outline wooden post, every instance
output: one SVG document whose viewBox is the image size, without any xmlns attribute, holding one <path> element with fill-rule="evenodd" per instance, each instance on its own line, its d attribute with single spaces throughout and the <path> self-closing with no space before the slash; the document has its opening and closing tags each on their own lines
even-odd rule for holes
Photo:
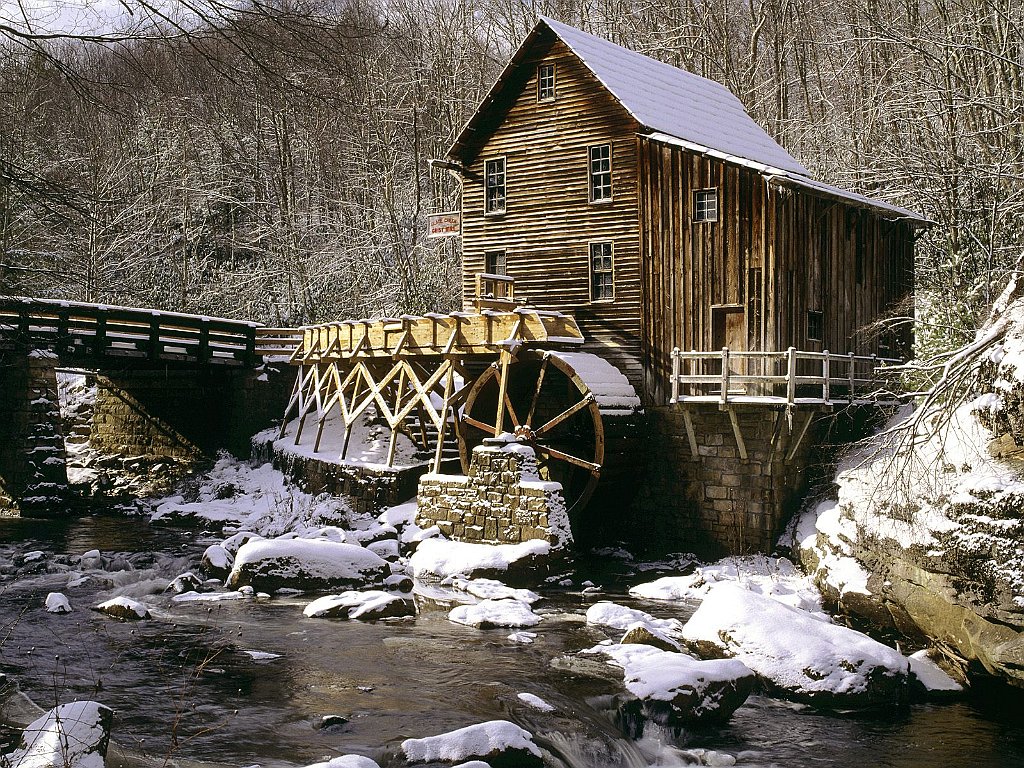
<svg viewBox="0 0 1024 768">
<path fill-rule="evenodd" d="M 680 348 L 676 347 L 672 351 L 672 364 L 671 393 L 670 404 L 677 404 L 679 397 L 680 356 Z"/>
<path fill-rule="evenodd" d="M 397 446 L 397 436 L 399 428 L 399 422 L 397 415 L 401 409 L 401 404 L 403 392 L 405 387 L 406 371 L 404 365 L 399 372 L 399 381 L 396 389 L 395 404 L 393 414 L 394 422 L 391 426 L 391 432 L 388 451 L 387 462 L 388 467 L 393 466 L 394 458 Z"/>
<path fill-rule="evenodd" d="M 437 475 L 440 471 L 443 452 L 443 448 L 449 411 L 451 407 L 450 402 L 452 390 L 454 383 L 454 368 L 449 360 L 443 363 L 448 366 L 448 371 L 445 379 L 445 383 L 442 408 L 440 412 L 441 418 L 438 433 L 432 472 Z"/>
<path fill-rule="evenodd" d="M 794 404 L 796 391 L 796 367 L 797 357 L 795 347 L 790 346 L 787 350 L 787 406 L 790 407 Z"/>
<path fill-rule="evenodd" d="M 511 362 L 511 356 L 506 350 L 502 350 L 500 354 L 500 374 L 495 429 L 494 437 L 498 437 L 503 431 L 505 406 L 505 400 L 507 395 L 508 375 L 508 369 Z"/>
<path fill-rule="evenodd" d="M 830 357 L 829 352 L 826 348 L 824 351 L 824 358 L 822 366 L 823 380 L 823 399 L 826 403 L 830 403 Z"/>
<path fill-rule="evenodd" d="M 249 326 L 246 330 L 244 358 L 244 363 L 250 366 L 255 364 L 256 356 L 256 328 Z"/>
<path fill-rule="evenodd" d="M 723 408 L 727 405 L 728 400 L 729 378 L 729 347 L 723 347 L 722 352 L 721 390 L 720 403 Z"/>
<path fill-rule="evenodd" d="M 849 388 L 848 395 L 848 401 L 851 405 L 854 401 L 855 385 L 855 356 L 853 352 L 849 352 L 848 377 L 848 384 Z"/>
<path fill-rule="evenodd" d="M 199 336 L 199 346 L 197 356 L 197 362 L 205 363 L 210 361 L 211 355 L 209 337 L 209 320 L 205 318 L 200 319 Z"/>
<path fill-rule="evenodd" d="M 157 360 L 160 356 L 160 315 L 154 312 L 150 319 L 149 338 L 149 345 L 148 356 L 150 360 Z"/>
</svg>

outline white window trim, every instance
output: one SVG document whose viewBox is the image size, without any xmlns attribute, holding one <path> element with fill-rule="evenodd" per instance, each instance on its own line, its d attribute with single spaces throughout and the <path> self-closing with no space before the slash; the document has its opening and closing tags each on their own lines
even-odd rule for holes
<svg viewBox="0 0 1024 768">
<path fill-rule="evenodd" d="M 617 293 L 616 284 L 617 262 L 615 241 L 607 239 L 587 241 L 588 285 L 587 285 L 589 304 L 613 304 L 616 300 Z M 611 271 L 612 279 L 612 296 L 609 298 L 594 299 L 593 280 L 594 276 L 593 263 L 592 246 L 597 244 L 607 244 L 611 246 L 612 269 Z"/>
<path fill-rule="evenodd" d="M 485 158 L 483 166 L 483 211 L 485 216 L 496 217 L 504 215 L 506 213 L 508 205 L 508 166 L 506 154 L 492 157 Z M 502 160 L 504 185 L 504 203 L 502 209 L 488 210 L 488 202 L 487 197 L 488 187 L 487 183 L 488 179 L 488 174 L 487 169 L 488 163 L 497 161 Z"/>
<path fill-rule="evenodd" d="M 613 175 L 614 171 L 614 155 L 613 144 L 611 141 L 598 144 L 587 145 L 586 161 L 588 198 L 591 205 L 603 205 L 612 203 L 614 200 L 614 191 L 615 187 Z M 611 194 L 607 197 L 603 197 L 599 199 L 594 199 L 593 192 L 594 191 L 591 153 L 593 148 L 608 146 L 609 180 L 609 187 Z"/>
<path fill-rule="evenodd" d="M 557 97 L 557 65 L 553 62 L 542 62 L 537 65 L 537 103 L 549 103 L 555 101 Z M 552 74 L 552 92 L 550 96 L 541 97 L 541 68 L 551 66 Z"/>
<path fill-rule="evenodd" d="M 692 193 L 692 203 L 691 222 L 695 224 L 710 224 L 720 222 L 721 204 L 721 200 L 718 186 L 694 189 Z M 697 204 L 697 198 L 700 193 L 705 193 L 708 192 L 714 192 L 715 196 L 715 214 L 714 218 L 697 218 L 698 207 Z"/>
</svg>

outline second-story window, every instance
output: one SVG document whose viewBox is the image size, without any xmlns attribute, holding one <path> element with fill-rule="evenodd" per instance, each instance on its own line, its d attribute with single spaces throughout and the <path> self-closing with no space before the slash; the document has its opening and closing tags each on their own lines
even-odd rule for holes
<svg viewBox="0 0 1024 768">
<path fill-rule="evenodd" d="M 540 64 L 537 70 L 537 98 L 539 102 L 555 100 L 555 64 Z"/>
<path fill-rule="evenodd" d="M 708 189 L 696 190 L 694 193 L 693 222 L 714 222 L 718 221 L 718 191 L 716 187 Z"/>
<path fill-rule="evenodd" d="M 505 211 L 506 203 L 506 180 L 505 157 L 485 161 L 485 213 L 500 213 Z"/>
<path fill-rule="evenodd" d="M 609 201 L 612 197 L 611 144 L 605 144 L 589 147 L 589 176 L 590 202 Z"/>
</svg>

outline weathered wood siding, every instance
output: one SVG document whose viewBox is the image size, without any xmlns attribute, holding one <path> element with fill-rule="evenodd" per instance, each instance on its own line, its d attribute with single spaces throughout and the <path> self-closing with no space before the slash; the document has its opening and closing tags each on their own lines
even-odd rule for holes
<svg viewBox="0 0 1024 768">
<path fill-rule="evenodd" d="M 779 188 L 753 170 L 704 157 L 676 146 L 639 139 L 640 233 L 642 260 L 642 321 L 645 397 L 649 404 L 667 404 L 672 347 L 710 352 L 723 346 L 712 323 L 716 309 L 744 313 L 745 349 L 773 351 L 795 346 L 801 349 L 868 354 L 887 351 L 880 339 L 864 332 L 865 327 L 881 317 L 911 290 L 913 277 L 913 229 L 906 223 L 888 221 L 869 211 L 801 191 Z M 693 190 L 718 188 L 718 222 L 692 222 Z M 808 310 L 822 312 L 822 341 L 808 339 Z M 909 329 L 888 349 L 906 354 L 909 343 Z"/>
<path fill-rule="evenodd" d="M 587 348 L 618 366 L 639 388 L 642 378 L 640 356 L 640 281 L 637 186 L 637 123 L 561 42 L 547 39 L 528 52 L 499 98 L 506 103 L 492 109 L 494 115 L 479 130 L 483 143 L 472 149 L 462 193 L 463 227 L 463 279 L 465 303 L 468 309 L 475 293 L 474 274 L 484 271 L 486 251 L 505 250 L 508 275 L 515 278 L 517 296 L 525 295 L 534 306 L 573 314 L 588 341 Z M 614 243 L 614 300 L 591 302 L 589 244 L 600 240 Z M 613 200 L 591 204 L 589 200 L 588 147 L 607 143 L 612 147 Z M 506 164 L 506 213 L 484 215 L 484 161 L 504 156 Z M 556 64 L 556 100 L 537 102 L 536 66 L 542 62 Z"/>
</svg>

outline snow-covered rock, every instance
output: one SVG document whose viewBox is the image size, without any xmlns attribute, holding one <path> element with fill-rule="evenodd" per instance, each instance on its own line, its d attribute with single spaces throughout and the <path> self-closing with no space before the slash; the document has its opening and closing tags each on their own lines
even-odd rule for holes
<svg viewBox="0 0 1024 768">
<path fill-rule="evenodd" d="M 25 730 L 17 749 L 6 757 L 10 764 L 19 768 L 104 768 L 113 713 L 110 708 L 92 701 L 84 701 L 64 704 L 50 710 L 29 725 Z"/>
<path fill-rule="evenodd" d="M 208 578 L 226 579 L 230 573 L 234 562 L 234 558 L 230 551 L 224 546 L 215 544 L 207 547 L 201 558 L 200 569 Z"/>
<path fill-rule="evenodd" d="M 465 592 L 483 600 L 513 599 L 522 602 L 532 604 L 541 600 L 541 596 L 532 590 L 510 587 L 497 580 L 480 578 L 468 580 L 456 578 L 451 581 L 454 588 Z"/>
<path fill-rule="evenodd" d="M 191 572 L 186 572 L 174 578 L 168 586 L 166 591 L 170 591 L 178 594 L 202 591 L 204 583 L 204 580 Z"/>
<path fill-rule="evenodd" d="M 391 592 L 372 590 L 368 591 L 348 591 L 338 595 L 330 595 L 319 598 L 308 604 L 303 611 L 304 615 L 311 618 L 360 619 L 366 621 L 373 621 L 381 619 L 414 616 L 416 612 L 415 602 L 411 599 Z"/>
<path fill-rule="evenodd" d="M 392 573 L 387 563 L 376 554 L 360 546 L 328 541 L 291 538 L 249 541 L 238 550 L 227 584 L 230 589 L 248 585 L 260 590 L 271 591 L 284 587 L 307 590 L 382 586 L 385 578 Z"/>
<path fill-rule="evenodd" d="M 901 654 L 859 632 L 824 621 L 765 596 L 754 593 L 736 584 L 726 582 L 714 586 L 683 629 L 683 640 L 703 657 L 734 657 L 748 666 L 770 687 L 792 698 L 822 706 L 848 707 L 900 705 L 907 701 L 908 662 Z"/>
<path fill-rule="evenodd" d="M 120 595 L 95 606 L 91 609 L 125 621 L 145 620 L 152 618 L 147 605 Z"/>
<path fill-rule="evenodd" d="M 503 627 L 511 628 L 535 626 L 541 622 L 541 617 L 534 613 L 527 604 L 508 598 L 497 600 L 484 600 L 476 604 L 457 606 L 450 611 L 448 617 L 451 622 L 484 629 Z"/>
<path fill-rule="evenodd" d="M 541 698 L 533 694 L 525 692 L 517 693 L 517 698 L 525 704 L 540 711 L 549 712 L 554 711 L 556 708 Z"/>
<path fill-rule="evenodd" d="M 677 652 L 681 651 L 681 646 L 677 641 L 664 632 L 643 622 L 638 622 L 629 626 L 621 639 L 619 644 L 639 644 L 651 646 L 664 651 Z"/>
<path fill-rule="evenodd" d="M 56 592 L 52 592 L 47 595 L 45 602 L 45 610 L 50 613 L 61 614 L 72 612 L 72 608 L 67 598 L 64 594 Z"/>
<path fill-rule="evenodd" d="M 656 632 L 672 637 L 678 637 L 682 629 L 682 623 L 676 619 L 658 619 L 648 613 L 607 601 L 601 601 L 590 606 L 586 613 L 587 624 L 605 626 L 624 631 L 628 631 L 638 624 L 645 626 Z"/>
<path fill-rule="evenodd" d="M 912 684 L 923 692 L 925 698 L 935 700 L 945 700 L 959 698 L 964 692 L 963 686 L 943 670 L 930 656 L 927 650 L 922 650 L 908 656 Z"/>
<path fill-rule="evenodd" d="M 551 552 L 551 544 L 541 540 L 533 540 L 517 544 L 493 545 L 458 542 L 436 539 L 428 539 L 421 542 L 409 560 L 414 578 L 433 578 L 442 579 L 455 576 L 509 580 L 510 576 L 515 575 L 519 580 L 535 569 L 541 569 L 544 562 Z"/>
<path fill-rule="evenodd" d="M 472 760 L 482 760 L 494 768 L 540 768 L 542 764 L 542 752 L 532 740 L 531 734 L 513 723 L 502 720 L 493 720 L 436 736 L 402 741 L 401 748 L 408 762 L 412 764 L 436 762 L 457 763 Z"/>
<path fill-rule="evenodd" d="M 346 756 L 337 757 L 325 762 L 314 763 L 304 768 L 380 768 L 379 764 L 370 758 L 364 756 L 354 755 L 344 755 Z"/>
</svg>

